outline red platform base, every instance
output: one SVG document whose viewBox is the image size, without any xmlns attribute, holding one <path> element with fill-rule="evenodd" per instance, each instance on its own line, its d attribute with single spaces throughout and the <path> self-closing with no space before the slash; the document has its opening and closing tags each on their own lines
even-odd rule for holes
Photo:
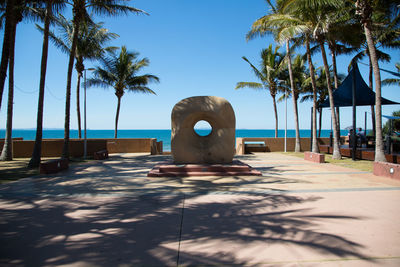
<svg viewBox="0 0 400 267">
<path fill-rule="evenodd" d="M 157 165 L 148 173 L 147 177 L 178 177 L 201 176 L 262 176 L 261 172 L 254 169 L 250 166 L 238 160 L 236 160 L 229 164 L 175 164 L 167 162 Z"/>
</svg>

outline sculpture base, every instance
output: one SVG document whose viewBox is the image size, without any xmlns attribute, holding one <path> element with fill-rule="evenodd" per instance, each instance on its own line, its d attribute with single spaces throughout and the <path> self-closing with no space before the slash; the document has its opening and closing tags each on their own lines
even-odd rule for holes
<svg viewBox="0 0 400 267">
<path fill-rule="evenodd" d="M 162 163 L 156 166 L 148 173 L 147 177 L 179 177 L 202 176 L 262 176 L 261 172 L 254 169 L 250 166 L 238 160 L 234 160 L 231 164 L 176 164 L 168 162 Z"/>
</svg>

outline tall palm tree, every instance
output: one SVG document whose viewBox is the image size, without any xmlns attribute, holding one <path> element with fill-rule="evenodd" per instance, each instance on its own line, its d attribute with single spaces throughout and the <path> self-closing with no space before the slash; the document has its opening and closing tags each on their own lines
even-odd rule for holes
<svg viewBox="0 0 400 267">
<path fill-rule="evenodd" d="M 384 151 L 383 137 L 382 132 L 381 101 L 381 80 L 379 68 L 378 58 L 372 32 L 373 22 L 372 18 L 373 14 L 379 13 L 390 19 L 393 14 L 396 14 L 398 7 L 396 2 L 383 0 L 379 1 L 361 0 L 356 0 L 355 4 L 356 10 L 356 15 L 358 15 L 363 28 L 367 43 L 375 80 L 375 89 L 376 97 L 375 101 L 376 115 L 375 150 L 375 162 L 386 162 Z"/>
<path fill-rule="evenodd" d="M 309 31 L 305 31 L 304 34 L 305 39 L 306 55 L 309 67 L 310 78 L 311 82 L 312 94 L 313 103 L 312 116 L 312 152 L 317 153 L 319 153 L 319 148 L 317 138 L 317 126 L 316 122 L 317 104 L 317 87 L 315 77 L 315 72 L 314 65 L 312 61 L 312 58 L 310 46 L 310 37 L 311 35 Z"/>
<path fill-rule="evenodd" d="M 7 109 L 6 130 L 5 139 L 2 151 L 0 156 L 0 160 L 8 161 L 13 159 L 12 150 L 12 127 L 13 111 L 14 89 L 14 62 L 15 48 L 16 32 L 17 24 L 22 21 L 23 15 L 23 11 L 27 4 L 21 0 L 16 0 L 9 10 L 10 14 L 8 14 L 9 22 L 9 31 L 8 65 L 8 94 Z M 0 75 L 0 79 L 4 76 Z"/>
<path fill-rule="evenodd" d="M 285 95 L 281 96 L 278 100 L 279 102 L 284 100 L 287 96 L 294 98 L 294 102 L 297 104 L 300 94 L 302 94 L 305 89 L 304 90 L 305 85 L 305 81 L 307 78 L 307 73 L 308 75 L 305 65 L 305 61 L 302 55 L 296 55 L 293 60 L 292 67 L 292 78 L 294 85 L 294 90 L 289 92 Z M 290 79 L 288 75 L 286 79 L 289 84 L 290 80 Z"/>
<path fill-rule="evenodd" d="M 6 77 L 9 58 L 9 50 L 12 27 L 13 22 L 14 24 L 15 17 L 12 11 L 13 10 L 14 10 L 15 5 L 14 1 L 5 1 L 2 4 L 6 5 L 5 18 L 5 22 L 3 40 L 2 53 L 0 67 L 0 111 L 1 109 L 2 98 L 3 94 Z"/>
<path fill-rule="evenodd" d="M 276 6 L 273 5 L 270 0 L 266 0 L 271 9 L 271 14 L 269 14 L 260 18 L 253 23 L 252 28 L 247 35 L 247 39 L 249 40 L 257 36 L 262 36 L 269 33 L 274 35 L 275 40 L 281 43 L 285 42 L 286 48 L 286 62 L 288 66 L 288 69 L 290 81 L 290 87 L 293 95 L 295 95 L 295 92 L 292 69 L 292 63 L 291 56 L 290 41 L 292 38 L 299 30 L 295 25 L 288 23 L 284 24 L 280 24 L 277 28 L 276 24 L 270 24 L 270 20 L 275 20 L 275 18 L 285 14 L 282 13 L 282 1 L 277 1 Z M 295 152 L 301 152 L 300 141 L 300 137 L 298 117 L 298 113 L 297 102 L 295 98 L 293 98 L 294 114 L 295 125 L 296 131 Z"/>
<path fill-rule="evenodd" d="M 313 100 L 312 125 L 313 125 L 312 136 L 312 152 L 318 153 L 319 149 L 317 139 L 316 122 L 317 100 L 317 95 L 315 77 L 315 70 L 312 61 L 312 55 L 316 50 L 314 47 L 312 50 L 310 46 L 313 41 L 312 32 L 313 34 L 313 25 L 302 17 L 307 17 L 307 13 L 302 13 L 293 15 L 288 11 L 285 10 L 286 1 L 279 1 L 278 3 L 281 7 L 282 10 L 280 14 L 273 14 L 268 16 L 268 20 L 264 21 L 264 26 L 260 25 L 260 27 L 266 27 L 268 26 L 273 28 L 280 29 L 279 35 L 291 37 L 294 41 L 294 48 L 302 44 L 303 44 L 306 50 L 306 57 L 308 62 L 309 68 L 309 73 L 311 80 L 311 87 L 313 90 L 314 95 Z"/>
<path fill-rule="evenodd" d="M 67 75 L 66 98 L 65 113 L 64 136 L 64 143 L 62 153 L 62 158 L 69 158 L 69 150 L 70 116 L 70 108 L 71 86 L 72 74 L 78 37 L 78 33 L 79 26 L 82 22 L 84 20 L 89 18 L 87 11 L 88 9 L 99 15 L 104 15 L 115 16 L 121 14 L 127 14 L 131 12 L 138 14 L 146 12 L 123 4 L 127 1 L 121 0 L 71 0 L 70 3 L 73 7 L 73 36 L 71 44 L 71 49 L 69 59 Z"/>
<path fill-rule="evenodd" d="M 341 158 L 340 149 L 340 140 L 337 119 L 333 97 L 333 92 L 331 80 L 329 73 L 329 67 L 326 55 L 325 45 L 328 29 L 331 22 L 331 18 L 337 10 L 342 10 L 344 6 L 343 2 L 335 0 L 325 1 L 292 0 L 288 0 L 283 8 L 284 11 L 297 16 L 303 16 L 300 18 L 307 22 L 313 30 L 313 37 L 319 45 L 326 75 L 329 99 L 331 110 L 332 124 L 334 137 L 333 152 L 332 158 L 339 159 Z"/>
<path fill-rule="evenodd" d="M 46 3 L 46 8 L 42 12 L 42 18 L 44 21 L 42 53 L 41 64 L 41 70 L 39 88 L 38 104 L 37 119 L 37 123 L 35 141 L 34 147 L 32 155 L 27 167 L 33 168 L 38 167 L 40 163 L 41 159 L 42 140 L 43 124 L 43 114 L 44 96 L 46 73 L 47 68 L 48 46 L 50 24 L 53 19 L 53 13 L 63 9 L 65 4 L 64 1 L 58 0 L 47 0 Z"/>
<path fill-rule="evenodd" d="M 271 44 L 267 49 L 263 49 L 261 52 L 261 58 L 260 69 L 257 69 L 246 57 L 242 57 L 250 66 L 254 73 L 261 83 L 253 82 L 238 82 L 235 89 L 247 88 L 258 89 L 264 89 L 268 90 L 273 100 L 274 113 L 275 117 L 275 139 L 278 135 L 278 121 L 276 101 L 276 96 L 279 90 L 283 90 L 283 81 L 282 79 L 284 71 L 284 55 L 278 52 L 279 46 L 273 48 Z"/>
<path fill-rule="evenodd" d="M 117 34 L 108 32 L 108 30 L 102 27 L 104 23 L 94 23 L 91 19 L 80 24 L 75 56 L 76 61 L 75 66 L 77 73 L 76 99 L 77 105 L 78 137 L 81 138 L 81 127 L 80 104 L 80 89 L 81 79 L 83 76 L 83 72 L 85 68 L 84 63 L 84 59 L 93 60 L 97 60 L 104 56 L 107 51 L 114 51 L 118 47 L 103 47 L 107 42 L 118 37 Z M 73 35 L 73 25 L 72 21 L 68 21 L 64 16 L 59 15 L 57 19 L 59 33 L 57 36 L 54 32 L 50 32 L 50 37 L 53 43 L 65 53 L 69 54 L 71 50 L 71 46 Z M 39 27 L 39 30 L 43 31 L 43 29 Z"/>
<path fill-rule="evenodd" d="M 371 31 L 376 50 L 378 61 L 390 62 L 391 56 L 383 51 L 382 48 L 400 48 L 400 41 L 399 22 L 398 18 L 397 21 L 378 14 L 378 15 L 371 17 L 372 22 L 373 26 Z M 355 61 L 356 62 L 362 59 L 367 56 L 369 63 L 369 86 L 373 91 L 373 70 L 368 48 L 368 44 L 366 40 L 364 32 L 362 31 L 362 27 L 360 27 L 361 36 L 357 38 L 358 44 L 354 45 L 358 52 L 353 58 L 351 62 Z M 376 130 L 375 115 L 375 110 L 374 105 L 371 105 L 371 117 L 374 134 Z M 351 63 L 349 67 L 351 69 Z"/>
<path fill-rule="evenodd" d="M 299 127 L 298 111 L 297 100 L 297 96 L 296 89 L 294 84 L 294 80 L 292 62 L 290 50 L 290 38 L 286 38 L 285 43 L 286 41 L 286 50 L 288 70 L 289 74 L 290 86 L 293 97 L 293 108 L 294 112 L 295 128 L 296 135 L 295 144 L 295 152 L 300 152 L 301 150 L 300 136 Z"/>
<path fill-rule="evenodd" d="M 138 75 L 138 72 L 143 68 L 149 66 L 149 60 L 146 58 L 140 59 L 138 58 L 139 54 L 137 53 L 127 51 L 126 47 L 122 46 L 119 55 L 113 53 L 108 57 L 101 60 L 102 64 L 102 67 L 97 67 L 93 74 L 94 74 L 94 78 L 89 79 L 87 83 L 90 86 L 98 86 L 106 88 L 110 87 L 114 87 L 118 102 L 117 103 L 117 108 L 115 122 L 115 131 L 114 138 L 117 138 L 118 122 L 122 95 L 123 96 L 126 91 L 131 92 L 135 92 L 155 94 L 155 92 L 148 87 L 147 87 L 150 82 L 159 82 L 159 78 L 151 74 Z"/>
</svg>

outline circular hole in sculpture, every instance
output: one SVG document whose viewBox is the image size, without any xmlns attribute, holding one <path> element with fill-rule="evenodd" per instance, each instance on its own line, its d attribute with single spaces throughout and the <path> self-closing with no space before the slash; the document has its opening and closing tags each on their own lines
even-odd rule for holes
<svg viewBox="0 0 400 267">
<path fill-rule="evenodd" d="M 212 131 L 212 127 L 211 126 L 208 122 L 204 120 L 200 120 L 195 124 L 194 129 L 195 133 L 200 136 L 206 136 L 210 135 Z"/>
</svg>

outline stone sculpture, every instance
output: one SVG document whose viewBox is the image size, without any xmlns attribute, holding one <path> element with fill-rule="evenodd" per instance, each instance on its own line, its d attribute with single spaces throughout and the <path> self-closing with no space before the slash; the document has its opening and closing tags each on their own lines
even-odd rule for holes
<svg viewBox="0 0 400 267">
<path fill-rule="evenodd" d="M 222 163 L 231 163 L 235 152 L 235 115 L 231 104 L 224 98 L 213 96 L 197 96 L 188 98 L 182 100 L 175 105 L 172 111 L 172 116 L 171 151 L 175 164 L 192 163 L 202 164 L 207 163 L 211 164 Z M 195 124 L 202 120 L 206 121 L 211 125 L 212 129 L 210 134 L 206 136 L 201 136 L 196 133 L 194 129 Z"/>
</svg>

